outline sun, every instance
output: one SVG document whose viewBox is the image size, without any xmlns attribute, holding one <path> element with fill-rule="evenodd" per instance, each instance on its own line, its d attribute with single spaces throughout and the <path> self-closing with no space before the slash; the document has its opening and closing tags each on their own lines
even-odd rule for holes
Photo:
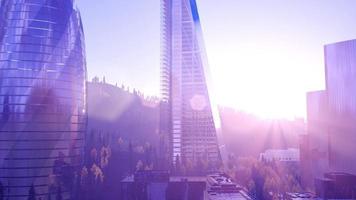
<svg viewBox="0 0 356 200">
<path fill-rule="evenodd" d="M 215 58 L 220 67 L 213 67 L 214 94 L 217 104 L 232 107 L 250 113 L 257 115 L 262 118 L 273 119 L 292 119 L 296 117 L 303 117 L 306 111 L 305 102 L 305 94 L 306 90 L 303 83 L 303 71 L 299 70 L 300 66 L 304 64 L 286 49 L 280 48 L 263 48 L 263 45 L 248 45 L 241 51 L 237 52 L 231 49 L 224 52 L 216 53 Z"/>
</svg>

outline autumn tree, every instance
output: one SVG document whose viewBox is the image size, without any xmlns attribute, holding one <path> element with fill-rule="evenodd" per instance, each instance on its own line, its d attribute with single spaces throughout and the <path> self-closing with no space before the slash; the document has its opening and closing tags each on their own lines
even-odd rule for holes
<svg viewBox="0 0 356 200">
<path fill-rule="evenodd" d="M 128 148 L 129 154 L 129 162 L 128 165 L 129 163 L 129 168 L 131 175 L 134 171 L 133 166 L 133 152 L 132 143 L 130 140 L 129 144 L 129 148 L 128 146 L 129 150 Z"/>
</svg>

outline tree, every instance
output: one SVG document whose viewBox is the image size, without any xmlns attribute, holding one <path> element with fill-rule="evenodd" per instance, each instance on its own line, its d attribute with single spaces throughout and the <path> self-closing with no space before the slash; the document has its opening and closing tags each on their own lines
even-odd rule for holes
<svg viewBox="0 0 356 200">
<path fill-rule="evenodd" d="M 84 142 L 86 142 L 85 151 L 85 164 L 87 165 L 91 165 L 92 163 L 92 157 L 91 152 L 95 145 L 95 130 L 91 129 L 90 134 L 90 136 L 88 137 L 86 137 L 86 141 Z"/>
<path fill-rule="evenodd" d="M 33 184 L 32 184 L 29 190 L 29 195 L 28 200 L 36 200 L 36 194 L 35 189 Z"/>
<path fill-rule="evenodd" d="M 124 141 L 120 136 L 117 141 L 118 146 L 118 150 L 121 151 L 122 149 L 123 143 L 124 145 Z"/>
<path fill-rule="evenodd" d="M 130 140 L 129 145 L 129 166 L 130 174 L 132 174 L 134 170 L 133 167 L 133 154 L 132 143 Z"/>
<path fill-rule="evenodd" d="M 91 160 L 90 164 L 96 163 L 97 159 L 98 153 L 96 149 L 97 148 L 92 148 L 90 153 L 91 157 Z"/>
<path fill-rule="evenodd" d="M 101 168 L 95 164 L 93 164 L 93 165 L 90 170 L 90 171 L 94 178 L 94 181 L 97 183 L 98 182 L 102 183 L 104 180 L 104 174 Z"/>
<path fill-rule="evenodd" d="M 103 146 L 101 149 L 100 162 L 101 169 L 102 168 L 106 168 L 104 167 L 108 166 L 110 157 L 111 157 L 111 149 L 108 147 Z"/>
<path fill-rule="evenodd" d="M 264 199 L 264 193 L 263 191 L 265 182 L 264 178 L 260 173 L 256 167 L 255 165 L 252 169 L 252 178 L 255 184 L 256 193 L 257 199 L 262 200 Z"/>
<path fill-rule="evenodd" d="M 80 197 L 83 197 L 78 199 L 89 199 L 87 198 L 89 183 L 90 180 L 88 168 L 85 166 L 83 166 L 83 167 L 80 174 L 80 188 L 82 189 L 78 190 L 81 192 Z"/>
<path fill-rule="evenodd" d="M 140 160 L 139 160 L 136 165 L 136 171 L 139 171 L 144 169 L 144 165 L 142 161 Z"/>
</svg>

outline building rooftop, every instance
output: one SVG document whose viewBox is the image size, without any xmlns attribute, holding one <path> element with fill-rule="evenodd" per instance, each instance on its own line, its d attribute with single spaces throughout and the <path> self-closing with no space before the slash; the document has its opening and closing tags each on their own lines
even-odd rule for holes
<svg viewBox="0 0 356 200">
<path fill-rule="evenodd" d="M 208 200 L 247 200 L 251 199 L 246 192 L 244 192 L 243 188 L 234 183 L 229 177 L 224 174 L 218 173 L 217 174 L 213 174 L 208 176 L 207 181 L 208 184 L 206 193 L 207 197 Z"/>
<path fill-rule="evenodd" d="M 205 183 L 207 179 L 205 176 L 173 176 L 169 177 L 169 182 L 199 182 L 203 182 Z M 123 179 L 122 182 L 126 183 L 135 182 L 134 175 L 130 175 Z M 162 182 L 164 182 L 163 180 Z"/>
<path fill-rule="evenodd" d="M 224 174 L 220 173 L 213 174 L 208 176 L 170 176 L 168 179 L 167 172 L 163 171 L 142 171 L 136 173 L 136 180 L 134 175 L 129 176 L 122 180 L 123 183 L 130 184 L 136 181 L 147 181 L 163 183 L 171 183 L 177 183 L 186 182 L 193 183 L 206 184 L 205 197 L 206 200 L 252 200 L 249 196 L 243 189 L 243 188 L 234 183 L 229 177 Z M 162 176 L 163 178 L 159 178 Z"/>
<path fill-rule="evenodd" d="M 246 200 L 249 198 L 246 198 L 243 194 L 239 193 L 226 193 L 222 194 L 209 194 L 209 200 Z"/>
<path fill-rule="evenodd" d="M 207 180 L 205 176 L 195 176 L 191 177 L 185 176 L 173 176 L 171 177 L 170 178 L 170 182 L 181 182 L 185 181 L 190 182 L 206 182 L 206 180 Z"/>
</svg>

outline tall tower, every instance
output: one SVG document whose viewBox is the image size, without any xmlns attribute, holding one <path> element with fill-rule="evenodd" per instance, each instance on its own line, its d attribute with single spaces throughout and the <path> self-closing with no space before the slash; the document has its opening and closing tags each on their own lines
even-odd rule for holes
<svg viewBox="0 0 356 200">
<path fill-rule="evenodd" d="M 60 192 L 63 199 L 74 199 L 75 173 L 80 169 L 86 129 L 86 68 L 83 30 L 79 12 L 73 9 L 73 0 L 3 0 L 0 5 L 0 162 L 0 182 L 3 187 L 2 192 L 6 200 L 28 199 L 35 194 L 35 199 L 54 199 Z"/>
<path fill-rule="evenodd" d="M 325 58 L 326 86 L 326 91 L 328 103 L 328 109 L 329 113 L 328 124 L 329 150 L 328 154 L 329 158 L 330 169 L 334 171 L 351 173 L 356 174 L 356 158 L 355 156 L 356 148 L 355 144 L 356 140 L 356 88 L 356 40 L 344 41 L 332 44 L 329 44 L 324 47 Z"/>
<path fill-rule="evenodd" d="M 165 103 L 161 112 L 161 134 L 168 134 L 168 151 L 170 160 L 174 162 L 177 157 L 194 161 L 200 158 L 206 158 L 211 162 L 220 162 L 220 157 L 214 119 L 208 90 L 207 81 L 208 76 L 207 63 L 205 59 L 205 51 L 202 36 L 199 16 L 195 0 L 162 0 L 161 5 L 162 12 L 161 33 L 161 94 L 162 98 Z"/>
</svg>

